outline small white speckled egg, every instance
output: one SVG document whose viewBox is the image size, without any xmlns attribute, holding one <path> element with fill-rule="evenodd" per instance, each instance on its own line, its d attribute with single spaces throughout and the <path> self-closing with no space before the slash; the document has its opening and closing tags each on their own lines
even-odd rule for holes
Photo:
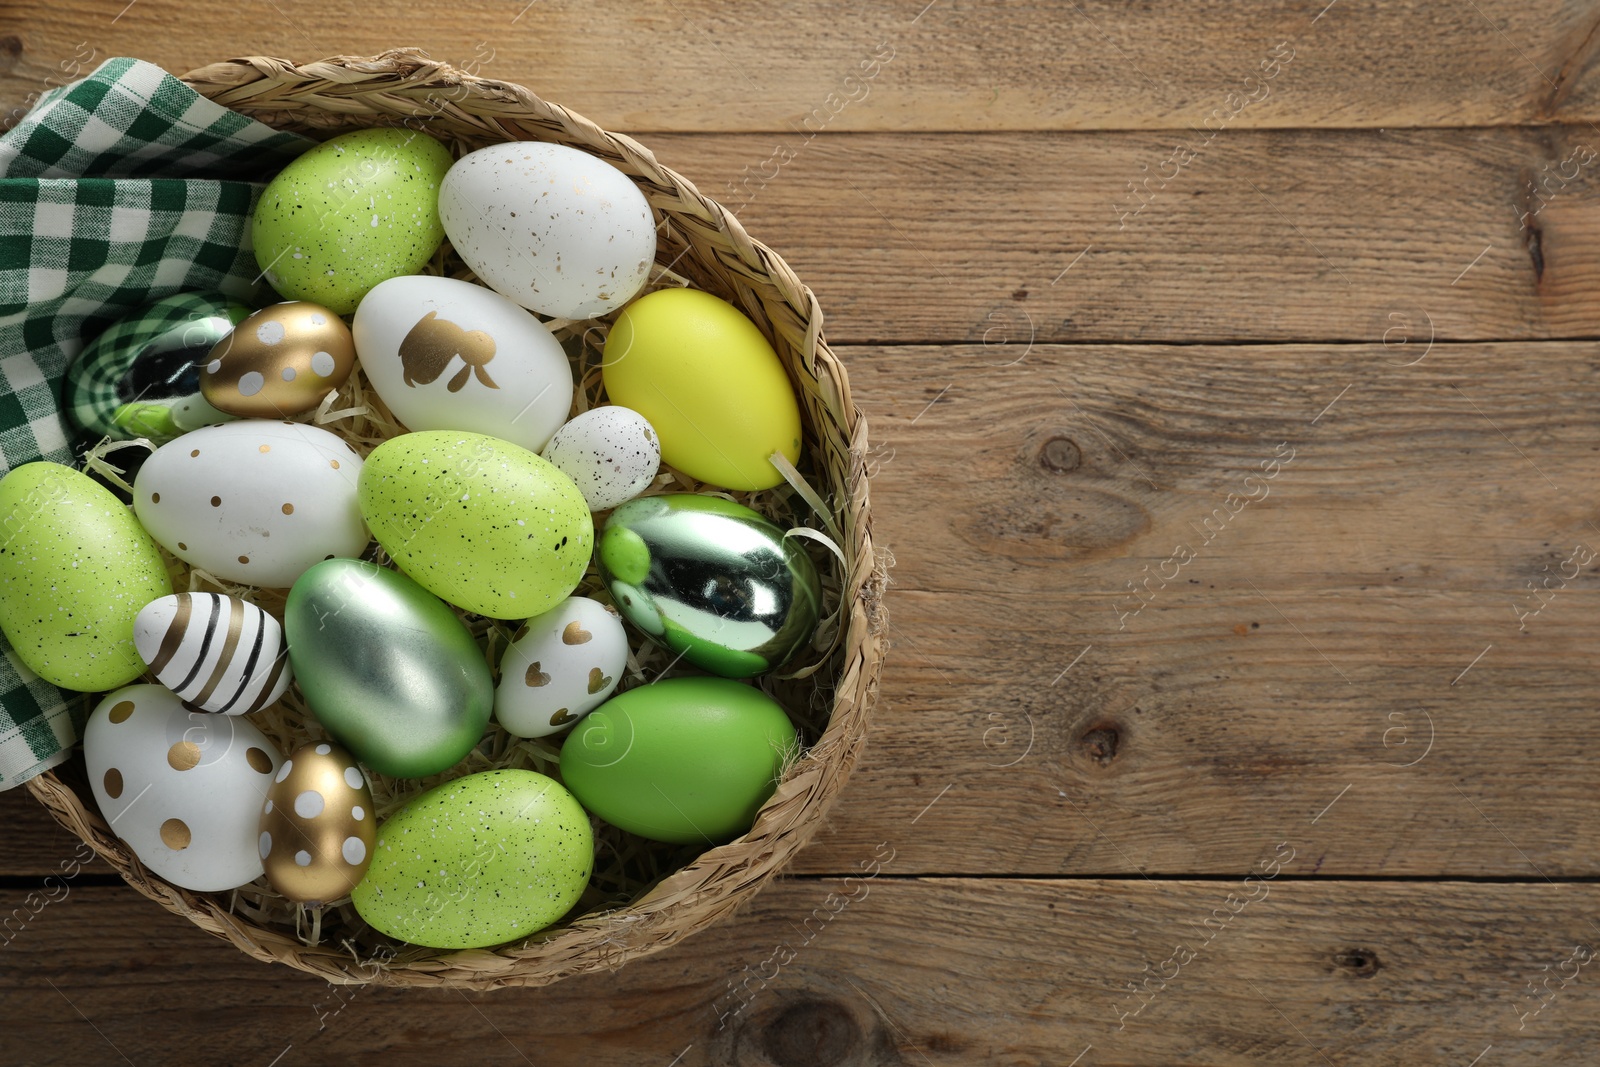
<svg viewBox="0 0 1600 1067">
<path fill-rule="evenodd" d="M 98 807 L 112 829 L 151 871 L 175 885 L 201 892 L 229 890 L 253 881 L 264 873 L 257 847 L 259 815 L 281 758 L 275 747 L 247 718 L 189 712 L 174 693 L 156 684 L 138 684 L 110 693 L 94 708 L 84 730 L 84 759 Z"/>
<path fill-rule="evenodd" d="M 658 473 L 661 459 L 660 446 L 655 430 L 643 416 L 629 408 L 608 405 L 582 413 L 557 430 L 542 454 L 579 487 L 591 511 L 602 511 L 624 503 L 647 489 Z"/>
<path fill-rule="evenodd" d="M 339 437 L 315 426 L 266 420 L 244 420 L 196 430 L 162 446 L 142 464 L 134 484 L 134 508 L 140 522 L 154 539 L 178 557 L 225 580 L 266 588 L 288 588 L 307 568 L 327 558 L 359 556 L 370 540 L 356 497 L 363 460 Z"/>
<path fill-rule="evenodd" d="M 550 611 L 527 620 L 501 658 L 501 678 L 495 694 L 495 717 L 502 727 L 515 736 L 529 738 L 547 736 L 565 728 L 611 697 L 626 666 L 629 643 L 621 620 L 601 603 L 585 597 L 569 597 Z"/>
</svg>

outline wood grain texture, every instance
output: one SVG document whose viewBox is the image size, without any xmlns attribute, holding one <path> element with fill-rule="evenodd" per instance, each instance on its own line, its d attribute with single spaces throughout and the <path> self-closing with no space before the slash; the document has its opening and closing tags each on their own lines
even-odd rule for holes
<svg viewBox="0 0 1600 1067">
<path fill-rule="evenodd" d="M 789 880 L 772 885 L 741 916 L 614 974 L 586 975 L 544 990 L 465 994 L 330 986 L 304 975 L 253 964 L 123 890 L 81 888 L 42 908 L 1 951 L 0 995 L 7 1007 L 0 1057 L 14 1067 L 101 1063 L 267 1064 L 429 1065 L 567 1064 L 779 1067 L 918 1064 L 1189 1065 L 1384 1063 L 1462 1067 L 1491 1045 L 1497 1063 L 1586 1063 L 1600 1015 L 1582 948 L 1594 952 L 1596 886 L 1324 883 L 1291 880 L 1308 851 L 1262 832 L 1260 878 L 1245 882 L 894 880 Z M 0 915 L 27 905 L 20 893 L 0 891 Z"/>
<path fill-rule="evenodd" d="M 303 61 L 414 44 L 457 66 L 526 85 L 612 129 L 627 131 L 789 131 L 807 122 L 833 130 L 938 131 L 1160 129 L 1196 127 L 1233 92 L 1259 94 L 1231 123 L 1241 128 L 1471 126 L 1600 119 L 1600 90 L 1593 73 L 1597 12 L 1580 0 L 1488 1 L 1447 7 L 1415 0 L 1381 4 L 1306 0 L 1239 6 L 1221 0 L 1165 5 L 1089 0 L 1073 4 L 906 0 L 728 7 L 708 0 L 683 0 L 657 7 L 569 0 L 472 0 L 452 5 L 410 5 L 391 23 L 355 0 L 279 0 L 241 16 L 234 6 L 141 0 L 135 5 L 77 0 L 42 6 L 10 1 L 0 7 L 0 97 L 7 105 L 91 62 L 88 56 L 138 55 L 178 72 L 242 54 L 270 54 Z M 1290 41 L 1296 58 L 1261 91 L 1252 81 L 1273 46 Z M 886 44 L 888 61 L 872 61 Z"/>
<path fill-rule="evenodd" d="M 878 536 L 897 556 L 889 602 L 894 650 L 862 773 L 798 869 L 819 872 L 928 809 L 901 848 L 902 870 L 983 873 L 1233 872 L 1247 869 L 1261 832 L 1283 832 L 1342 797 L 1321 823 L 1320 874 L 1594 876 L 1600 808 L 1588 771 L 1600 754 L 1593 715 L 1600 598 L 1599 346 L 1414 344 L 1365 346 L 1035 347 L 1018 366 L 993 367 L 994 349 L 893 348 L 852 353 L 852 382 L 868 403 L 877 449 Z"/>
</svg>

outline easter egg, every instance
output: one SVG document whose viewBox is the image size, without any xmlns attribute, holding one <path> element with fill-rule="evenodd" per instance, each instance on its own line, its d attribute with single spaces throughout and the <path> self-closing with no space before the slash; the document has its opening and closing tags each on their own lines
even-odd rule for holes
<svg viewBox="0 0 1600 1067">
<path fill-rule="evenodd" d="M 437 141 L 411 129 L 354 130 L 309 149 L 278 173 L 263 190 L 252 218 L 251 233 L 256 259 L 271 286 L 287 299 L 314 301 L 341 315 L 353 312 L 364 294 L 383 279 L 419 272 L 433 256 L 445 234 L 438 215 L 438 188 L 451 163 L 450 152 Z"/>
<path fill-rule="evenodd" d="M 62 410 L 80 444 L 88 445 L 108 436 L 119 441 L 144 437 L 159 445 L 200 426 L 228 421 L 233 417 L 204 401 L 199 384 L 199 368 L 209 351 L 251 313 L 249 308 L 215 291 L 176 294 L 156 301 L 121 318 L 89 344 L 67 368 L 62 387 Z"/>
<path fill-rule="evenodd" d="M 439 213 L 454 250 L 483 282 L 528 309 L 558 318 L 585 319 L 608 313 L 630 300 L 646 282 L 656 253 L 656 223 L 646 198 L 626 174 L 592 154 L 562 145 L 522 141 L 482 148 L 462 157 L 447 171 L 439 190 Z"/>
<path fill-rule="evenodd" d="M 157 598 L 141 609 L 134 621 L 134 642 L 139 655 L 159 682 L 175 692 L 193 710 L 239 715 L 257 711 L 282 697 L 292 678 L 280 624 L 260 607 L 232 596 L 205 592 L 186 592 Z"/>
<path fill-rule="evenodd" d="M 390 438 L 369 454 L 360 479 L 360 505 L 374 536 L 402 570 L 430 592 L 470 612 L 500 619 L 526 618 L 548 610 L 572 592 L 582 577 L 593 547 L 593 523 L 586 503 L 573 482 L 535 453 L 490 436 L 461 431 L 421 431 Z"/>
<path fill-rule="evenodd" d="M 166 568 L 157 546 L 132 515 L 109 491 L 69 466 L 41 461 L 19 465 L 0 479 L 0 629 L 23 664 L 46 681 L 72 691 L 101 691 L 129 683 L 145 671 L 134 642 L 134 620 L 145 603 L 173 592 Z"/>
<path fill-rule="evenodd" d="M 283 762 L 269 788 L 259 820 L 258 852 L 270 885 L 289 900 L 309 904 L 324 904 L 348 896 L 369 866 L 377 825 L 370 787 L 349 752 L 322 741 L 302 746 Z"/>
<path fill-rule="evenodd" d="M 406 803 L 379 827 L 372 861 L 365 877 L 351 895 L 359 916 L 383 934 L 418 945 L 444 949 L 483 948 L 523 938 L 559 920 L 580 899 L 593 867 L 594 841 L 589 816 L 563 785 L 534 771 L 507 769 L 470 774 L 438 786 Z"/>
<path fill-rule="evenodd" d="M 201 892 L 229 890 L 253 881 L 264 873 L 257 847 L 257 827 L 267 791 L 281 760 L 276 747 L 249 721 L 240 717 L 189 712 L 175 695 L 160 685 L 142 684 L 121 688 L 102 699 L 88 718 L 83 737 L 85 761 L 95 799 L 112 832 L 122 839 L 147 868 L 174 885 Z"/>
<path fill-rule="evenodd" d="M 470 430 L 498 437 L 536 452 L 542 448 L 570 410 L 574 388 L 572 371 L 560 343 L 532 314 L 489 288 L 451 278 L 412 276 L 383 281 L 365 296 L 355 315 L 353 332 L 365 375 L 396 417 L 411 430 Z"/>
<path fill-rule="evenodd" d="M 662 647 L 701 668 L 729 678 L 750 677 L 781 665 L 811 638 L 820 613 L 822 595 L 818 573 L 808 556 L 782 530 L 753 510 L 720 497 L 691 494 L 671 494 L 639 498 L 612 511 L 599 538 L 595 561 L 620 613 Z"/>
<path fill-rule="evenodd" d="M 769 457 L 779 452 L 792 464 L 799 459 L 802 428 L 795 394 L 774 349 L 753 322 L 727 302 L 699 290 L 676 288 L 652 291 L 620 312 L 607 338 L 603 355 L 603 381 L 610 401 L 637 411 L 656 429 L 663 461 L 700 481 L 729 490 L 759 490 L 779 485 L 784 479 Z"/>
<path fill-rule="evenodd" d="M 191 565 L 231 582 L 270 588 L 288 588 L 311 564 L 327 558 L 360 555 L 370 540 L 357 503 L 357 481 L 363 461 L 340 437 L 318 427 L 281 421 L 245 420 L 194 431 L 161 447 L 142 465 L 134 482 L 134 506 L 141 523 L 162 546 Z"/>
<path fill-rule="evenodd" d="M 344 382 L 354 365 L 355 353 L 350 330 L 336 314 L 319 305 L 303 301 L 290 301 L 269 306 L 251 315 L 206 355 L 199 376 L 201 393 L 212 406 L 235 415 L 257 418 L 276 418 L 308 411 Z"/>
<path fill-rule="evenodd" d="M 625 670 L 629 649 L 626 633 L 620 620 L 599 602 L 583 597 L 570 597 L 553 609 L 526 621 L 506 649 L 500 663 L 501 678 L 495 693 L 495 718 L 509 734 L 527 738 L 546 736 L 564 729 L 609 698 Z"/>
<path fill-rule="evenodd" d="M 574 728 L 561 747 L 562 780 L 588 810 L 624 830 L 655 840 L 673 843 L 723 843 L 749 830 L 760 807 L 772 795 L 785 761 L 798 751 L 798 736 L 781 707 L 762 692 L 746 684 L 719 678 L 680 677 L 662 680 L 624 692 L 592 712 Z"/>
<path fill-rule="evenodd" d="M 543 455 L 577 485 L 592 511 L 606 510 L 633 498 L 649 487 L 658 473 L 661 456 L 659 442 L 649 422 L 635 411 L 617 406 L 604 406 L 581 413 L 559 428 L 544 449 Z"/>
<path fill-rule="evenodd" d="M 425 777 L 455 765 L 481 740 L 493 706 L 493 676 L 473 637 L 449 607 L 400 573 L 353 559 L 333 559 L 310 568 L 290 589 L 283 618 L 290 659 L 302 694 L 321 723 L 335 739 L 376 772 L 396 777 Z"/>
</svg>

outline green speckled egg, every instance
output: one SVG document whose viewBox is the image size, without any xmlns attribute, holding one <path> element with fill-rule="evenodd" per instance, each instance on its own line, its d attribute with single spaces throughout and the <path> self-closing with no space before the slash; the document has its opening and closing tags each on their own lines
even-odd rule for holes
<svg viewBox="0 0 1600 1067">
<path fill-rule="evenodd" d="M 285 167 L 264 189 L 251 222 L 255 257 L 270 284 L 287 299 L 312 301 L 341 314 L 351 313 L 368 290 L 387 278 L 418 273 L 436 251 L 445 234 L 438 212 L 438 188 L 453 160 L 447 148 L 429 136 L 407 129 L 376 129 L 345 133 L 309 150 Z"/>
<path fill-rule="evenodd" d="M 133 681 L 145 671 L 133 640 L 134 619 L 146 603 L 174 593 L 159 550 L 128 509 L 105 488 L 71 467 L 43 461 L 20 465 L 0 480 L 0 628 L 24 664 L 43 679 L 65 689 L 90 692 L 112 689 Z"/>
<path fill-rule="evenodd" d="M 367 457 L 358 481 L 360 508 L 368 527 L 396 564 L 411 578 L 437 596 L 468 611 L 498 619 L 521 619 L 547 612 L 576 588 L 590 559 L 594 538 L 592 516 L 579 489 L 567 476 L 537 454 L 497 438 L 469 432 L 439 430 L 404 434 L 384 442 Z"/>
<path fill-rule="evenodd" d="M 442 784 L 408 802 L 379 827 L 370 867 L 351 897 L 359 916 L 384 934 L 421 946 L 444 949 L 483 948 L 522 938 L 557 921 L 576 903 L 587 884 L 593 867 L 594 841 L 590 818 L 575 798 L 557 781 L 532 771 L 512 769 L 473 774 Z"/>
</svg>

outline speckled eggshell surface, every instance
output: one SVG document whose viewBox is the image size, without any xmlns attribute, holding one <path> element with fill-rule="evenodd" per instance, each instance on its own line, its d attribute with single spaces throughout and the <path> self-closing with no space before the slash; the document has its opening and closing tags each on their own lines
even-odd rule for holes
<svg viewBox="0 0 1600 1067">
<path fill-rule="evenodd" d="M 256 259 L 271 286 L 288 299 L 314 301 L 341 315 L 351 313 L 368 290 L 387 278 L 418 273 L 434 254 L 445 234 L 438 212 L 438 190 L 453 160 L 447 148 L 431 137 L 408 129 L 373 129 L 344 134 L 311 148 L 283 169 L 263 190 L 252 219 L 252 239 Z"/>
<path fill-rule="evenodd" d="M 360 917 L 384 934 L 421 946 L 444 949 L 485 948 L 524 937 L 560 919 L 577 902 L 591 875 L 595 843 L 589 816 L 573 796 L 555 780 L 530 770 L 500 770 L 473 774 L 439 785 L 405 804 L 379 827 L 370 867 L 351 897 Z"/>
<path fill-rule="evenodd" d="M 521 619 L 547 612 L 576 588 L 590 559 L 594 537 L 592 518 L 584 498 L 572 481 L 539 455 L 491 436 L 460 431 L 421 431 L 390 438 L 369 454 L 362 469 L 358 489 L 361 510 L 374 536 L 404 573 L 433 594 L 467 611 L 497 619 Z"/>
<path fill-rule="evenodd" d="M 541 454 L 576 483 L 593 511 L 604 511 L 632 499 L 649 487 L 659 471 L 661 456 L 659 441 L 651 424 L 641 414 L 621 406 L 604 406 L 583 412 L 558 429 Z"/>
<path fill-rule="evenodd" d="M 23 663 L 44 680 L 66 689 L 91 692 L 115 688 L 136 679 L 145 670 L 133 640 L 134 619 L 148 601 L 173 593 L 165 565 L 155 543 L 111 492 L 74 468 L 42 461 L 20 465 L 0 479 L 0 628 Z"/>
</svg>

